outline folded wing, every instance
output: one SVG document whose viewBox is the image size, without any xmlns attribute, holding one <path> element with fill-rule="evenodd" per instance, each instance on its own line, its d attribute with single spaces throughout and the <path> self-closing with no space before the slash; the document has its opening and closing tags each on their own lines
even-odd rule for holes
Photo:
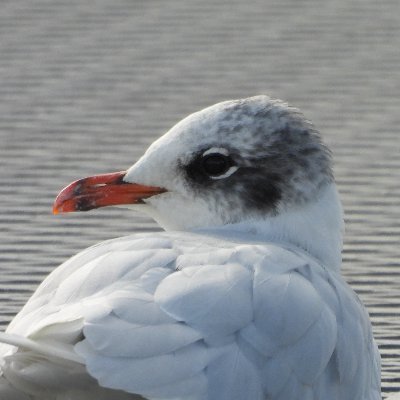
<svg viewBox="0 0 400 400">
<path fill-rule="evenodd" d="M 236 400 L 249 399 L 255 400 L 272 399 L 377 400 L 379 396 L 379 372 L 376 349 L 372 339 L 368 317 L 355 295 L 338 274 L 326 270 L 308 255 L 273 245 L 197 244 L 189 249 L 185 244 L 161 234 L 155 239 L 147 240 L 146 236 L 112 241 L 85 251 L 65 264 L 46 280 L 9 329 L 9 333 L 20 335 L 36 342 L 56 346 L 83 360 L 85 366 L 65 360 L 22 346 L 18 351 L 10 347 L 3 348 L 4 360 L 3 373 L 12 384 L 21 386 L 26 393 L 37 393 L 57 381 L 55 375 L 65 376 L 54 390 L 67 390 L 71 386 L 89 390 L 110 390 L 107 397 L 137 394 L 149 399 Z M 62 375 L 57 368 L 69 373 Z"/>
</svg>

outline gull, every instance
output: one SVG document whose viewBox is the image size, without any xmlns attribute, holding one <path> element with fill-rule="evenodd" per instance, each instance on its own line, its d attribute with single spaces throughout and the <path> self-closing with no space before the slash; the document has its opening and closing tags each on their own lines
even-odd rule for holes
<svg viewBox="0 0 400 400">
<path fill-rule="evenodd" d="M 380 399 L 380 359 L 367 312 L 354 292 L 346 283 L 340 272 L 343 224 L 342 210 L 333 175 L 331 155 L 313 124 L 298 110 L 281 101 L 262 95 L 244 99 L 222 102 L 188 116 L 150 146 L 143 156 L 126 171 L 85 178 L 72 183 L 60 192 L 54 204 L 54 213 L 84 211 L 106 206 L 124 206 L 150 215 L 166 232 L 137 234 L 100 243 L 71 258 L 49 275 L 0 337 L 0 398 L 10 400 L 129 400 L 376 400 Z"/>
</svg>

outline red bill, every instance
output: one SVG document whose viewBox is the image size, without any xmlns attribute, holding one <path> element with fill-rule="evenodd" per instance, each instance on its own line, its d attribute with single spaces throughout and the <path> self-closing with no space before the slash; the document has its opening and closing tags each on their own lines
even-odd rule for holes
<svg viewBox="0 0 400 400">
<path fill-rule="evenodd" d="M 131 183 L 123 181 L 126 171 L 94 176 L 81 179 L 73 182 L 62 190 L 58 195 L 53 206 L 53 214 L 80 211 L 86 211 L 100 207 L 143 203 L 144 199 L 166 192 L 166 189 L 158 187 L 141 185 L 142 184 Z"/>
</svg>

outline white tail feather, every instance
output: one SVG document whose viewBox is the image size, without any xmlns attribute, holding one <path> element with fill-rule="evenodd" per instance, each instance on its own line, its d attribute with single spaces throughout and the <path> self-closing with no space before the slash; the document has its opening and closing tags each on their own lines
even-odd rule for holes
<svg viewBox="0 0 400 400">
<path fill-rule="evenodd" d="M 45 344 L 45 343 L 33 340 L 19 335 L 2 332 L 0 332 L 0 342 L 6 344 L 29 350 L 50 358 L 56 358 L 81 364 L 85 365 L 84 359 L 74 352 L 54 345 Z"/>
</svg>

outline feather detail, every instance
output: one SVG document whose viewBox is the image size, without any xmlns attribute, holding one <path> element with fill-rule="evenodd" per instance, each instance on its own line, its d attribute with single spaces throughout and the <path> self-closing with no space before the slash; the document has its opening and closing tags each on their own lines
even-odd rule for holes
<svg viewBox="0 0 400 400">
<path fill-rule="evenodd" d="M 68 346 L 64 343 L 57 343 L 51 344 L 33 340 L 19 335 L 15 334 L 0 332 L 0 342 L 6 344 L 16 347 L 20 349 L 29 350 L 37 354 L 49 359 L 59 359 L 64 361 L 77 363 L 83 365 L 85 360 L 74 352 L 72 346 Z"/>
</svg>

